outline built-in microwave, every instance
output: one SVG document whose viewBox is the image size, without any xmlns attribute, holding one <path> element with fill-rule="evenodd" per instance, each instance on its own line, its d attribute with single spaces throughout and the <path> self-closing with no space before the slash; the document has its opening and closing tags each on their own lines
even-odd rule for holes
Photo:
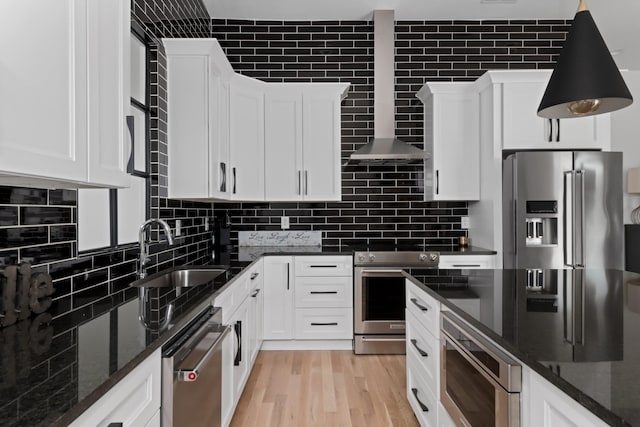
<svg viewBox="0 0 640 427">
<path fill-rule="evenodd" d="M 440 400 L 455 423 L 461 427 L 518 427 L 520 423 L 521 366 L 518 362 L 474 330 L 451 312 L 441 312 L 441 387 Z"/>
</svg>

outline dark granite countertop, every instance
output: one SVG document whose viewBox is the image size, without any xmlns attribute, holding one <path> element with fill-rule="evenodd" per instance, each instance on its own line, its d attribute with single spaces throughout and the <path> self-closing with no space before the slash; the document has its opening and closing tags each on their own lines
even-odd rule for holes
<svg viewBox="0 0 640 427">
<path fill-rule="evenodd" d="M 610 425 L 617 426 L 640 426 L 640 274 L 613 270 L 544 270 L 545 284 L 540 288 L 526 288 L 526 270 L 431 270 L 407 269 L 406 274 L 412 281 L 438 299 L 450 310 L 476 328 Z M 565 334 L 565 326 L 576 325 L 576 334 L 582 328 L 582 340 L 573 345 Z"/>
</svg>

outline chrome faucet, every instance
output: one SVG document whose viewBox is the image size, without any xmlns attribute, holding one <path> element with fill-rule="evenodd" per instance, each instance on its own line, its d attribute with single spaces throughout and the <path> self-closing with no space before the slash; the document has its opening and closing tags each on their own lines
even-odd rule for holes
<svg viewBox="0 0 640 427">
<path fill-rule="evenodd" d="M 154 223 L 161 225 L 164 231 L 168 244 L 173 246 L 174 242 L 170 227 L 164 220 L 152 218 L 144 222 L 139 229 L 139 241 L 140 251 L 139 256 L 138 277 L 143 279 L 146 275 L 146 264 L 150 261 L 149 252 L 149 245 L 147 237 L 147 230 L 150 225 Z"/>
</svg>

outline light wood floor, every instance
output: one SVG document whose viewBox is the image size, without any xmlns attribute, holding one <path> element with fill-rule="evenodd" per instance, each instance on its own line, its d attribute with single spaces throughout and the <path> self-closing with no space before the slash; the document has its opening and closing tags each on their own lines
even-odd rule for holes
<svg viewBox="0 0 640 427">
<path fill-rule="evenodd" d="M 231 423 L 232 427 L 254 426 L 258 427 L 353 426 L 373 427 L 378 426 L 419 426 L 406 399 L 405 376 L 405 355 L 355 355 L 350 351 L 260 351 Z"/>
</svg>

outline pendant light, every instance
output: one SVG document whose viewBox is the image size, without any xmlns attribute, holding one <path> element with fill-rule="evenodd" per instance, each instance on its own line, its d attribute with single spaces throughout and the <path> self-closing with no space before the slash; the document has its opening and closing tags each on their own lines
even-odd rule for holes
<svg viewBox="0 0 640 427">
<path fill-rule="evenodd" d="M 611 112 L 631 105 L 633 99 L 591 15 L 584 0 L 580 0 L 578 9 L 538 109 L 537 116 L 554 119 L 581 117 Z"/>
</svg>

